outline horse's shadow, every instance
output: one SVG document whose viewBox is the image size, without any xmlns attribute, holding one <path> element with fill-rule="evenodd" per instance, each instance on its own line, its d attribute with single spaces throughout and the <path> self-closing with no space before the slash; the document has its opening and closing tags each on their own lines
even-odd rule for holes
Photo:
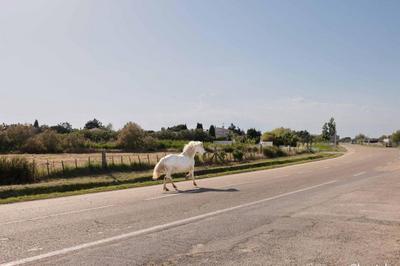
<svg viewBox="0 0 400 266">
<path fill-rule="evenodd" d="M 239 190 L 235 188 L 221 189 L 213 188 L 209 188 L 199 187 L 195 189 L 184 190 L 180 190 L 176 191 L 177 193 L 188 194 L 204 193 L 207 192 L 238 192 Z"/>
</svg>

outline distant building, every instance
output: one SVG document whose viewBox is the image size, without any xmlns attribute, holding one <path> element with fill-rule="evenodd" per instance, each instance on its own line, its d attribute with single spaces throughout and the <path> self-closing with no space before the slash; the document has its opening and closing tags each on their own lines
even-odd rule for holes
<svg viewBox="0 0 400 266">
<path fill-rule="evenodd" d="M 386 147 L 392 147 L 392 143 L 390 138 L 386 138 L 384 139 L 383 140 L 383 145 Z"/>
<path fill-rule="evenodd" d="M 272 147 L 273 145 L 273 141 L 260 141 L 260 145 L 263 147 Z"/>
<path fill-rule="evenodd" d="M 228 139 L 230 131 L 227 129 L 223 127 L 216 127 L 215 129 L 215 133 L 216 139 Z"/>
</svg>

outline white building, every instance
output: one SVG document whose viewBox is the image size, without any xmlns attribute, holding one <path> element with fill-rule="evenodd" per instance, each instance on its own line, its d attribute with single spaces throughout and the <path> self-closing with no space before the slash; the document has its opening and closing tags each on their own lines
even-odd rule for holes
<svg viewBox="0 0 400 266">
<path fill-rule="evenodd" d="M 228 139 L 229 134 L 229 130 L 223 127 L 219 128 L 221 127 L 216 127 L 215 129 L 215 133 L 216 139 Z"/>
</svg>

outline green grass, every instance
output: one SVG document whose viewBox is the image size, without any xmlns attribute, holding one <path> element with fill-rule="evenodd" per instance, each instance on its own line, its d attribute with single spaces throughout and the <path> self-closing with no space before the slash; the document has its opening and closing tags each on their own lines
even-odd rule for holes
<svg viewBox="0 0 400 266">
<path fill-rule="evenodd" d="M 317 143 L 313 144 L 312 148 L 318 152 L 344 152 L 346 151 L 344 147 L 339 145 L 336 146 L 336 148 L 333 144 L 327 143 Z"/>
<path fill-rule="evenodd" d="M 154 185 L 161 184 L 162 180 L 155 181 L 151 179 L 151 172 L 145 172 L 132 174 L 124 173 L 117 173 L 92 177 L 88 176 L 84 177 L 68 179 L 60 179 L 52 181 L 34 184 L 6 186 L 0 187 L 0 204 L 34 200 L 51 198 L 115 190 Z M 196 178 L 201 179 L 230 174 L 234 174 L 269 169 L 331 158 L 340 156 L 342 154 L 337 154 L 319 153 L 321 154 L 303 155 L 257 161 L 255 162 L 215 167 L 205 167 L 199 168 L 196 172 Z M 174 181 L 179 182 L 185 180 L 182 174 L 174 176 Z"/>
</svg>

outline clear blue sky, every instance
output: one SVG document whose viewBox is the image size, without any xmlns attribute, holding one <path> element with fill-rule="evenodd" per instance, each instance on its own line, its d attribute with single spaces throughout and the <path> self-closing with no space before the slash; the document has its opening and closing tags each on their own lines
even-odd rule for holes
<svg viewBox="0 0 400 266">
<path fill-rule="evenodd" d="M 233 122 L 243 128 L 254 127 L 264 130 L 282 126 L 319 132 L 323 122 L 334 116 L 337 120 L 339 132 L 342 136 L 363 132 L 371 136 L 378 136 L 400 128 L 398 116 L 400 112 L 400 1 L 282 1 L 133 1 L 37 0 L 33 1 L 5 0 L 0 5 L 0 123 L 31 122 L 37 118 L 41 123 L 52 124 L 68 120 L 76 127 L 82 127 L 87 120 L 95 117 L 106 123 L 111 122 L 116 129 L 129 121 L 135 121 L 147 129 L 156 129 L 178 123 L 185 123 L 193 127 L 198 120 L 206 126 Z"/>
</svg>

